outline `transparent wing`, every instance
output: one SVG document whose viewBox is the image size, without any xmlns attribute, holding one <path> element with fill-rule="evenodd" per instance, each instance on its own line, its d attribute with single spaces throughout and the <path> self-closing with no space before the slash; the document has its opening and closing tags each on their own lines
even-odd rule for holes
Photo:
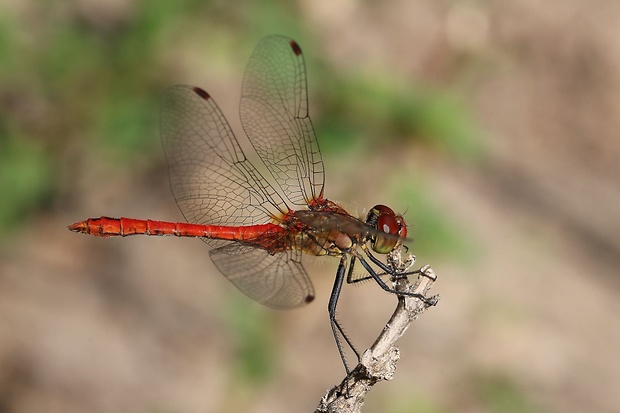
<svg viewBox="0 0 620 413">
<path fill-rule="evenodd" d="M 163 145 L 169 165 L 170 182 L 174 196 L 186 220 L 193 223 L 232 226 L 244 226 L 264 223 L 279 219 L 288 212 L 288 206 L 279 194 L 247 159 L 225 118 L 212 98 L 203 89 L 187 86 L 176 86 L 166 91 L 162 104 L 161 125 Z M 324 177 L 321 157 L 307 109 L 306 81 L 303 57 L 298 46 L 289 39 L 275 36 L 260 43 L 249 64 L 244 81 L 241 115 L 244 128 L 259 155 L 291 204 L 306 207 L 309 200 L 322 196 Z M 241 290 L 255 300 L 272 307 L 286 308 L 299 306 L 311 301 L 314 296 L 313 287 L 300 261 L 302 252 L 286 244 L 270 249 L 269 242 L 283 242 L 258 235 L 254 244 L 208 239 L 202 239 L 216 248 L 209 253 L 217 268 Z"/>
<path fill-rule="evenodd" d="M 241 121 L 244 129 L 256 151 L 292 205 L 307 206 L 310 200 L 322 197 L 324 182 L 324 167 L 314 131 L 308 112 L 307 82 L 304 59 L 300 47 L 291 39 L 280 36 L 272 36 L 261 41 L 252 55 L 244 76 L 240 109 Z"/>
<path fill-rule="evenodd" d="M 254 300 L 273 308 L 291 308 L 307 304 L 314 299 L 314 290 L 311 282 L 300 261 L 301 252 L 293 250 L 272 254 L 264 250 L 255 248 L 251 246 L 234 243 L 210 251 L 211 259 L 219 270 L 239 289 Z"/>
<path fill-rule="evenodd" d="M 199 88 L 188 86 L 174 86 L 165 92 L 162 103 L 161 116 L 162 141 L 168 162 L 171 187 L 177 203 L 186 220 L 191 223 L 236 226 L 257 224 L 269 222 L 280 216 L 287 208 L 284 202 L 274 189 L 246 158 L 228 123 L 215 102 L 208 94 Z M 228 241 L 204 240 L 214 247 L 225 245 Z"/>
</svg>

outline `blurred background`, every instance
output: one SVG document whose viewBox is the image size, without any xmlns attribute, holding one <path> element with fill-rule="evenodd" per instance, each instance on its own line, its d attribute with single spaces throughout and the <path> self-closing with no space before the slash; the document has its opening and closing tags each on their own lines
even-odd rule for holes
<svg viewBox="0 0 620 413">
<path fill-rule="evenodd" d="M 0 412 L 312 412 L 323 393 L 345 375 L 331 335 L 326 308 L 337 259 L 305 259 L 318 299 L 306 308 L 277 312 L 250 301 L 212 267 L 205 244 L 197 240 L 158 237 L 103 240 L 69 233 L 66 224 L 101 215 L 170 220 L 183 219 L 171 196 L 158 128 L 161 91 L 173 84 L 199 85 L 216 99 L 240 138 L 238 107 L 243 71 L 254 46 L 267 34 L 285 34 L 299 41 L 308 65 L 310 108 L 327 171 L 326 195 L 360 214 L 379 202 L 406 214 L 419 265 L 430 263 L 440 278 L 432 290 L 443 299 L 412 326 L 401 342 L 401 359 L 393 382 L 379 384 L 368 397 L 364 411 L 399 412 L 620 412 L 620 329 L 619 325 L 620 203 L 620 5 L 616 0 L 539 2 L 398 0 L 374 3 L 353 0 L 239 1 L 166 0 L 155 2 L 126 0 L 53 2 L 5 0 L 0 4 Z M 358 348 L 368 348 L 393 311 L 397 300 L 369 282 L 359 287 L 344 286 L 338 316 Z"/>
</svg>

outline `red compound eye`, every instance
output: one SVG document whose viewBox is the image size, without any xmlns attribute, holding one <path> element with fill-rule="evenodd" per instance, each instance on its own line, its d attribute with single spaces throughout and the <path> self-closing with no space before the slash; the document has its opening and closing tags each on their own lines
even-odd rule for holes
<svg viewBox="0 0 620 413">
<path fill-rule="evenodd" d="M 367 223 L 375 227 L 377 230 L 386 234 L 395 235 L 400 235 L 401 227 L 393 210 L 385 205 L 377 205 L 370 210 L 367 220 Z M 385 237 L 378 234 L 373 239 L 371 245 L 374 251 L 382 254 L 386 254 L 393 250 L 399 240 L 394 237 Z"/>
<path fill-rule="evenodd" d="M 389 234 L 398 235 L 400 227 L 394 215 L 389 215 L 384 213 L 378 216 L 377 223 L 377 229 L 384 232 Z"/>
</svg>

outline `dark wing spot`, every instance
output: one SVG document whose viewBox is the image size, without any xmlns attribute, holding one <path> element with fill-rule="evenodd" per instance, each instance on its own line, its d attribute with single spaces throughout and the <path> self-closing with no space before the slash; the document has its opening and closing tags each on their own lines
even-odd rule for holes
<svg viewBox="0 0 620 413">
<path fill-rule="evenodd" d="M 203 99 L 206 100 L 210 99 L 210 97 L 208 93 L 202 89 L 198 87 L 193 87 L 192 90 L 199 96 Z"/>
<path fill-rule="evenodd" d="M 305 299 L 305 303 L 307 304 L 312 302 L 314 300 L 315 296 L 313 295 L 308 295 Z"/>
<path fill-rule="evenodd" d="M 302 53 L 300 46 L 293 40 L 291 40 L 290 43 L 290 45 L 292 49 L 296 56 L 300 56 Z"/>
</svg>

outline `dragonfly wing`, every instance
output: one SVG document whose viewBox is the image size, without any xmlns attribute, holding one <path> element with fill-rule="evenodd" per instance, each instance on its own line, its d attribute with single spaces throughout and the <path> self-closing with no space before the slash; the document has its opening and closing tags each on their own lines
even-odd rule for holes
<svg viewBox="0 0 620 413">
<path fill-rule="evenodd" d="M 162 100 L 161 119 L 162 141 L 168 162 L 171 187 L 176 201 L 186 220 L 193 223 L 238 226 L 269 222 L 287 210 L 283 200 L 264 178 L 246 158 L 228 123 L 214 100 L 202 89 L 189 86 L 173 86 L 166 91 Z M 214 247 L 225 245 L 226 241 L 204 240 Z"/>
<path fill-rule="evenodd" d="M 304 58 L 298 45 L 291 39 L 280 36 L 272 36 L 261 41 L 250 58 L 243 81 L 240 114 L 243 127 L 256 151 L 290 202 L 297 206 L 307 206 L 312 199 L 322 197 L 324 182 L 324 168 L 319 148 L 308 110 L 307 82 Z"/>
<path fill-rule="evenodd" d="M 219 270 L 238 288 L 244 293 L 258 302 L 273 308 L 291 308 L 304 305 L 312 301 L 314 297 L 313 285 L 301 263 L 301 252 L 292 250 L 271 254 L 264 250 L 250 246 L 237 243 L 230 243 L 224 246 L 210 251 L 211 259 Z"/>
</svg>

